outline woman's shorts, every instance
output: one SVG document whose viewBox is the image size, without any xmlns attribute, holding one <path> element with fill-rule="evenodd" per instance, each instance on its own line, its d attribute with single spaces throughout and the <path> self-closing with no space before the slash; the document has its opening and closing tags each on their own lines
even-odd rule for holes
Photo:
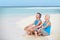
<svg viewBox="0 0 60 40">
<path fill-rule="evenodd" d="M 34 29 L 37 33 L 39 29 L 37 28 Z"/>
</svg>

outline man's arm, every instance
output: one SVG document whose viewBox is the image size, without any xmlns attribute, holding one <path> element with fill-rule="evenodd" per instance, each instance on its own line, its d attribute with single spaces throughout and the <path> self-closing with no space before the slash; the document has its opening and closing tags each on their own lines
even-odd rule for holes
<svg viewBox="0 0 60 40">
<path fill-rule="evenodd" d="M 49 21 L 45 27 L 42 26 L 42 28 L 47 28 L 49 24 L 50 26 L 51 24 Z"/>
</svg>

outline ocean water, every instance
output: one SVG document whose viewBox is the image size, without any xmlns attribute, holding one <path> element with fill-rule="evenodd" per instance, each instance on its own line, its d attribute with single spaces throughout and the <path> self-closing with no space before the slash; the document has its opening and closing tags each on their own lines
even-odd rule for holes
<svg viewBox="0 0 60 40">
<path fill-rule="evenodd" d="M 22 16 L 23 18 L 24 15 L 29 16 L 30 15 L 34 15 L 38 12 L 40 12 L 42 14 L 60 14 L 60 7 L 0 7 L 0 15 L 1 19 L 3 17 L 7 17 L 11 16 L 9 17 L 16 16 Z"/>
</svg>

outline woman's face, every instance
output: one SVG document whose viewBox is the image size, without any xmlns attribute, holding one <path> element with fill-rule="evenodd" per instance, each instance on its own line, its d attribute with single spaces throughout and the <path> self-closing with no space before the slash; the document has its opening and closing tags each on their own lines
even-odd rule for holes
<svg viewBox="0 0 60 40">
<path fill-rule="evenodd" d="M 36 14 L 36 18 L 40 18 L 40 15 L 38 14 Z"/>
</svg>

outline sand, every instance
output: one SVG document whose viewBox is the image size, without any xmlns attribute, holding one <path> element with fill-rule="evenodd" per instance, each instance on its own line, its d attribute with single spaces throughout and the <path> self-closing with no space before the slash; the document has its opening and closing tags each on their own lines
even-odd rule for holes
<svg viewBox="0 0 60 40">
<path fill-rule="evenodd" d="M 60 24 L 59 26 L 60 22 L 60 14 L 48 14 L 50 15 L 51 27 L 51 34 L 52 35 L 43 37 L 41 36 L 36 38 L 35 36 L 31 36 L 25 35 L 27 33 L 23 30 L 24 28 L 24 27 L 31 23 L 33 23 L 34 19 L 35 20 L 33 15 L 31 15 L 27 17 L 16 16 L 10 17 L 11 16 L 1 18 L 1 26 L 0 24 L 1 28 L 1 35 L 0 39 L 3 40 L 60 40 Z M 42 15 L 42 22 L 44 19 L 44 15 L 46 14 Z"/>
</svg>

